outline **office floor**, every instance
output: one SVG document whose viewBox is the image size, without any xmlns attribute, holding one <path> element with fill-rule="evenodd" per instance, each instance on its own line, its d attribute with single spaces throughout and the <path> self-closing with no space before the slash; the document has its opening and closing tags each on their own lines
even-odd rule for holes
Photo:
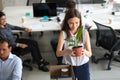
<svg viewBox="0 0 120 80">
<path fill-rule="evenodd" d="M 120 80 L 120 73 L 119 75 L 120 71 L 119 73 L 120 69 L 120 63 L 114 61 L 112 64 L 112 69 L 110 71 L 106 70 L 105 70 L 107 66 L 106 63 L 107 65 L 107 61 L 101 61 L 97 64 L 93 63 L 90 60 L 90 72 L 91 80 Z M 37 40 L 41 51 L 42 55 L 44 58 L 45 59 L 49 62 L 50 62 L 50 65 L 54 65 L 58 62 L 57 61 L 55 57 L 54 52 L 53 52 L 50 44 L 50 40 L 54 38 L 57 38 L 58 37 L 58 33 L 54 32 L 44 32 L 43 37 L 40 37 L 40 32 L 36 32 L 38 33 L 32 33 L 32 35 L 31 39 L 33 39 Z M 50 80 L 50 74 L 49 72 L 45 72 L 38 70 L 37 66 L 34 63 L 33 65 L 33 69 L 34 67 L 33 71 L 29 71 L 25 66 L 23 69 L 23 80 Z M 106 52 L 104 49 L 96 47 L 95 44 L 95 31 L 91 31 L 91 36 L 92 34 L 91 41 L 93 55 L 96 55 L 96 57 L 102 56 L 102 54 Z M 28 34 L 25 33 L 24 32 L 22 37 L 28 37 L 29 39 Z M 25 56 L 30 57 L 29 53 L 28 55 Z M 49 69 L 49 66 L 48 67 Z"/>
</svg>

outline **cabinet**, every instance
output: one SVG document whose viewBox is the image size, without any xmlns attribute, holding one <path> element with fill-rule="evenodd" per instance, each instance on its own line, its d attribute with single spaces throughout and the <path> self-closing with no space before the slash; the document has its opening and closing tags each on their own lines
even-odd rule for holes
<svg viewBox="0 0 120 80">
<path fill-rule="evenodd" d="M 0 10 L 2 10 L 3 9 L 2 0 L 0 0 Z"/>
<path fill-rule="evenodd" d="M 27 0 L 1 0 L 3 5 L 2 4 L 3 7 L 8 6 L 22 6 L 26 5 Z"/>
</svg>

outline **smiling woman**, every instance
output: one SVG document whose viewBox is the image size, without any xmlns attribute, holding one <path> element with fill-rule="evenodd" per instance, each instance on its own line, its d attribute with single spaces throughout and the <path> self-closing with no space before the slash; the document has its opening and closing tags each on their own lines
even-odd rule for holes
<svg viewBox="0 0 120 80">
<path fill-rule="evenodd" d="M 75 51 L 76 51 L 78 50 L 74 50 L 71 48 L 75 46 L 73 45 L 69 46 L 69 44 L 75 43 L 71 41 L 67 41 L 66 38 L 69 39 L 75 40 L 75 36 L 76 37 L 78 36 L 77 33 L 78 31 L 79 33 L 79 28 L 83 27 L 82 26 L 82 22 L 81 15 L 78 10 L 74 9 L 70 9 L 66 12 L 65 17 L 63 22 L 62 31 L 60 33 L 58 41 L 57 51 L 56 52 L 57 56 L 63 56 L 63 62 L 64 64 L 68 64 L 74 67 L 73 68 L 75 74 L 75 78 L 79 80 L 90 80 L 89 67 L 89 63 L 88 65 L 89 60 L 89 56 L 90 58 L 92 54 L 91 49 L 90 41 L 88 32 L 85 29 L 85 34 L 83 38 L 82 36 L 82 39 L 79 40 L 79 39 L 81 36 L 81 35 L 80 33 L 77 43 L 78 44 L 76 45 L 81 46 L 82 44 L 83 48 L 81 53 L 84 55 L 77 55 L 76 57 Z M 84 32 L 82 33 L 83 35 L 84 33 Z M 80 32 L 81 33 L 81 29 Z"/>
</svg>

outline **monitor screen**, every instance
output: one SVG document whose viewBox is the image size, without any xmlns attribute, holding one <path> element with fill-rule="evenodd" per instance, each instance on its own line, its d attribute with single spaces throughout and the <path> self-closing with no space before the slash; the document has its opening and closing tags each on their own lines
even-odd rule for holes
<svg viewBox="0 0 120 80">
<path fill-rule="evenodd" d="M 59 7 L 65 7 L 66 0 L 46 0 L 46 4 L 47 3 L 55 2 L 58 8 Z"/>
<path fill-rule="evenodd" d="M 66 0 L 56 0 L 57 6 L 58 7 L 65 7 L 66 5 L 65 6 Z"/>
<path fill-rule="evenodd" d="M 33 3 L 33 16 L 36 17 L 41 17 L 46 16 L 50 17 L 53 16 L 57 16 L 56 3 Z"/>
</svg>

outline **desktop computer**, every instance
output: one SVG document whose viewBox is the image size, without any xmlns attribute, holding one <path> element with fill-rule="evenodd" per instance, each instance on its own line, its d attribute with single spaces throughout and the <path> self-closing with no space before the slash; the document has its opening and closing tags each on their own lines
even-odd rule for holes
<svg viewBox="0 0 120 80">
<path fill-rule="evenodd" d="M 57 16 L 57 14 L 56 3 L 33 3 L 33 15 L 34 17 L 38 17 L 49 16 L 47 17 Z"/>
</svg>

